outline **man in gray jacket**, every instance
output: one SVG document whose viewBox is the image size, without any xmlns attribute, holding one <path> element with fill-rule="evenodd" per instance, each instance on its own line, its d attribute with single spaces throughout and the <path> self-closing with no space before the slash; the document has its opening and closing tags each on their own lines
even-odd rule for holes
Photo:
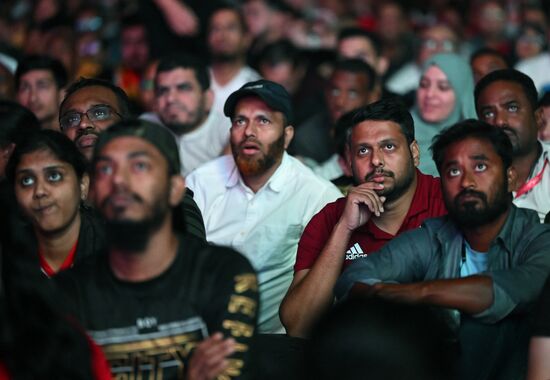
<svg viewBox="0 0 550 380">
<path fill-rule="evenodd" d="M 459 361 L 459 379 L 519 379 L 524 376 L 528 338 L 526 318 L 550 271 L 550 228 L 539 224 L 536 212 L 512 205 L 511 190 L 515 183 L 515 172 L 512 166 L 511 142 L 502 130 L 477 120 L 468 120 L 457 124 L 439 135 L 432 146 L 433 156 L 440 174 L 442 190 L 449 216 L 426 220 L 421 228 L 402 234 L 390 242 L 376 254 L 357 261 L 346 270 L 336 285 L 336 294 L 339 299 L 347 295 L 378 296 L 400 302 L 428 304 L 448 309 L 453 321 L 459 326 L 457 332 L 461 350 Z"/>
</svg>

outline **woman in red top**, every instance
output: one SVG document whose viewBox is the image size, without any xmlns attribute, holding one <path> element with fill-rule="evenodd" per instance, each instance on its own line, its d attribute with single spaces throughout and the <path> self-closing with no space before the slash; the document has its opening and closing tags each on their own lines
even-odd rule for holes
<svg viewBox="0 0 550 380">
<path fill-rule="evenodd" d="M 97 235 L 101 233 L 98 223 L 83 203 L 88 193 L 89 179 L 86 160 L 71 140 L 59 132 L 48 130 L 41 130 L 28 136 L 16 146 L 7 166 L 6 173 L 12 184 L 19 207 L 31 226 L 34 244 L 26 243 L 25 251 L 38 252 L 41 270 L 49 277 L 64 269 L 71 267 L 76 260 L 93 253 L 98 252 L 99 248 L 94 242 L 98 240 Z M 85 239 L 80 235 L 86 235 Z M 88 240 L 84 244 L 82 240 Z"/>
</svg>

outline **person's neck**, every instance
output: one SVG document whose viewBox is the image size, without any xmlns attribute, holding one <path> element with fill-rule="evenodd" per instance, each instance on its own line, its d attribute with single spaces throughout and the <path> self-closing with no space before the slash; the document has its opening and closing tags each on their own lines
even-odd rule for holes
<svg viewBox="0 0 550 380">
<path fill-rule="evenodd" d="M 60 130 L 59 121 L 58 123 L 57 117 L 53 117 L 55 118 L 42 119 L 40 123 L 41 129 L 48 129 L 55 130 L 59 132 Z"/>
<path fill-rule="evenodd" d="M 491 244 L 497 236 L 505 223 L 510 211 L 510 207 L 496 219 L 490 223 L 473 228 L 461 228 L 464 237 L 472 249 L 479 252 L 488 252 Z"/>
<path fill-rule="evenodd" d="M 530 175 L 541 153 L 542 146 L 537 142 L 536 148 L 533 149 L 526 154 L 519 156 L 514 157 L 513 161 L 513 165 L 517 173 L 516 190 L 520 187 L 526 182 Z"/>
<path fill-rule="evenodd" d="M 60 232 L 53 234 L 45 234 L 38 232 L 36 234 L 38 242 L 38 246 L 41 254 L 44 259 L 53 270 L 57 271 L 61 266 L 69 254 L 74 245 L 78 241 L 81 223 L 80 213 L 78 213 L 74 220 L 67 228 Z"/>
<path fill-rule="evenodd" d="M 380 229 L 392 235 L 396 235 L 400 229 L 406 216 L 408 213 L 412 203 L 417 186 L 418 180 L 418 174 L 415 172 L 414 178 L 408 189 L 398 198 L 391 202 L 384 203 L 384 212 L 378 217 L 374 215 L 372 217 L 374 224 Z"/>
<path fill-rule="evenodd" d="M 137 252 L 133 252 L 122 249 L 111 248 L 109 251 L 109 260 L 110 266 L 115 276 L 121 280 L 131 282 L 138 282 L 150 280 L 158 276 L 168 269 L 173 262 L 177 254 L 178 244 L 178 238 L 172 229 L 171 214 L 169 214 L 160 228 L 151 234 L 145 248 L 141 251 Z"/>
<path fill-rule="evenodd" d="M 279 167 L 281 165 L 283 157 L 281 157 L 274 165 L 265 172 L 261 174 L 257 175 L 253 175 L 247 176 L 244 175 L 240 172 L 242 178 L 244 183 L 255 193 L 256 193 L 264 186 Z"/>
<path fill-rule="evenodd" d="M 244 66 L 244 59 L 240 58 L 235 60 L 227 61 L 213 62 L 211 66 L 212 74 L 216 83 L 217 83 L 221 86 L 223 86 L 230 82 L 239 72 Z"/>
</svg>

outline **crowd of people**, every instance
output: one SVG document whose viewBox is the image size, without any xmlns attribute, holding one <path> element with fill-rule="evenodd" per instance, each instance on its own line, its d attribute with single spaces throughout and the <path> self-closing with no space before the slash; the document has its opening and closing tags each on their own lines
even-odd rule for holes
<svg viewBox="0 0 550 380">
<path fill-rule="evenodd" d="M 543 0 L 398 1 L 256 0 L 5 0 L 0 7 L 0 379 L 46 378 L 73 379 L 373 379 L 540 380 L 550 378 L 549 276 L 550 264 L 550 2 Z"/>
</svg>

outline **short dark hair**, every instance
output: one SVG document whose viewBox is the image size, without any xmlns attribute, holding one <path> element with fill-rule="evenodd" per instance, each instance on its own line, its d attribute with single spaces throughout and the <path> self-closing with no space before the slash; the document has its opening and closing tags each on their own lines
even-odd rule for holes
<svg viewBox="0 0 550 380">
<path fill-rule="evenodd" d="M 16 89 L 20 86 L 21 77 L 30 71 L 39 70 L 46 70 L 51 72 L 58 89 L 60 89 L 66 86 L 68 78 L 67 72 L 64 66 L 59 60 L 43 55 L 30 55 L 25 57 L 19 62 L 15 75 L 15 79 Z"/>
<path fill-rule="evenodd" d="M 32 132 L 40 129 L 40 124 L 33 112 L 16 102 L 8 100 L 0 100 L 0 147 L 5 147 L 12 143 L 16 143 L 26 135 Z"/>
<path fill-rule="evenodd" d="M 193 70 L 196 78 L 204 92 L 210 88 L 210 79 L 206 64 L 195 56 L 184 54 L 172 54 L 161 59 L 157 67 L 155 78 L 155 88 L 156 86 L 156 79 L 159 73 L 170 71 L 180 68 Z"/>
<path fill-rule="evenodd" d="M 477 105 L 480 94 L 484 89 L 494 82 L 499 81 L 513 82 L 519 84 L 523 89 L 524 93 L 532 107 L 533 112 L 537 107 L 537 103 L 538 95 L 536 87 L 532 79 L 524 73 L 514 69 L 500 69 L 492 72 L 483 77 L 475 86 L 474 94 L 476 106 L 476 112 L 477 110 Z"/>
<path fill-rule="evenodd" d="M 70 85 L 67 90 L 64 98 L 60 105 L 60 111 L 63 109 L 64 105 L 71 95 L 80 90 L 87 87 L 97 86 L 106 88 L 114 93 L 116 97 L 120 113 L 123 119 L 129 119 L 131 116 L 130 100 L 124 90 L 108 81 L 96 78 L 85 78 L 81 77 L 75 82 Z M 62 116 L 60 112 L 60 117 Z"/>
<path fill-rule="evenodd" d="M 457 123 L 445 129 L 434 137 L 431 147 L 432 155 L 434 161 L 440 174 L 443 163 L 445 152 L 450 145 L 468 138 L 474 138 L 486 141 L 490 143 L 503 162 L 503 167 L 505 171 L 511 166 L 513 158 L 513 150 L 511 141 L 505 132 L 500 128 L 489 124 L 483 121 L 475 119 L 468 119 Z"/>
<path fill-rule="evenodd" d="M 375 89 L 379 81 L 378 75 L 371 65 L 364 61 L 360 59 L 352 58 L 354 59 L 344 59 L 336 61 L 334 65 L 333 72 L 334 73 L 338 71 L 350 72 L 356 74 L 364 74 L 368 79 L 368 87 L 367 89 L 369 92 Z"/>
<path fill-rule="evenodd" d="M 499 51 L 488 47 L 483 47 L 473 52 L 470 57 L 470 65 L 472 64 L 474 60 L 482 56 L 495 56 L 499 58 L 505 62 L 508 68 L 511 67 L 510 61 L 509 61 L 508 57 Z"/>
<path fill-rule="evenodd" d="M 293 43 L 286 39 L 282 39 L 266 45 L 261 51 L 258 57 L 259 64 L 267 64 L 272 66 L 284 62 L 289 62 L 295 68 L 304 63 L 305 64 L 304 55 Z"/>
<path fill-rule="evenodd" d="M 373 46 L 377 54 L 380 55 L 382 54 L 382 44 L 379 37 L 375 34 L 364 29 L 356 27 L 349 27 L 341 30 L 338 36 L 338 44 L 340 44 L 342 40 L 349 38 L 363 38 L 369 40 Z"/>
<path fill-rule="evenodd" d="M 357 109 L 354 114 L 352 120 L 352 127 L 348 129 L 347 138 L 348 145 L 351 145 L 351 132 L 355 126 L 364 121 L 370 120 L 377 121 L 390 121 L 394 122 L 400 126 L 401 131 L 406 138 L 408 144 L 411 144 L 415 140 L 414 127 L 414 122 L 412 116 L 403 102 L 397 98 L 386 98 Z"/>
<path fill-rule="evenodd" d="M 42 129 L 34 132 L 28 135 L 23 139 L 18 142 L 10 158 L 6 167 L 6 175 L 9 181 L 13 184 L 15 179 L 15 171 L 23 156 L 27 154 L 42 150 L 49 150 L 58 159 L 71 165 L 75 171 L 77 177 L 80 181 L 84 174 L 88 172 L 88 164 L 86 159 L 76 146 L 73 141 L 60 132 L 47 129 Z"/>
</svg>

